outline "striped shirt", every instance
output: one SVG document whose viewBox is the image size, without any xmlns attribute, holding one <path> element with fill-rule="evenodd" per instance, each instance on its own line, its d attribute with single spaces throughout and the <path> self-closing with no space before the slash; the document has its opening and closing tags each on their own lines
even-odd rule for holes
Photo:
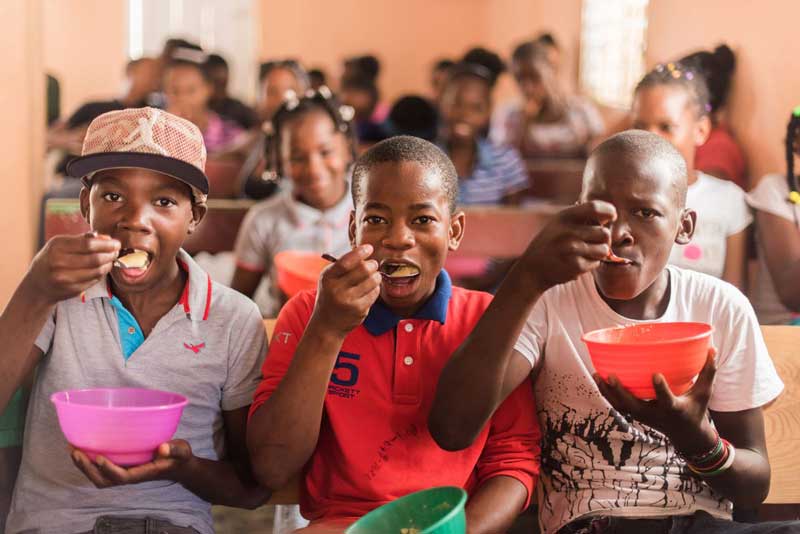
<svg viewBox="0 0 800 534">
<path fill-rule="evenodd" d="M 476 162 L 471 176 L 459 177 L 459 204 L 500 204 L 506 196 L 525 190 L 529 187 L 529 180 L 525 166 L 517 150 L 509 146 L 497 144 L 485 138 L 480 138 L 477 143 Z"/>
</svg>

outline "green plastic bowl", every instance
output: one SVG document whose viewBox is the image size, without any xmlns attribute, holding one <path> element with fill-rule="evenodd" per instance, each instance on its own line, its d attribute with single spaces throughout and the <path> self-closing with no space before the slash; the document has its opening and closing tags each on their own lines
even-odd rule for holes
<svg viewBox="0 0 800 534">
<path fill-rule="evenodd" d="M 397 499 L 374 510 L 364 516 L 346 530 L 345 534 L 464 534 L 466 530 L 465 505 L 468 495 L 463 489 L 456 487 L 438 487 L 416 492 Z"/>
</svg>

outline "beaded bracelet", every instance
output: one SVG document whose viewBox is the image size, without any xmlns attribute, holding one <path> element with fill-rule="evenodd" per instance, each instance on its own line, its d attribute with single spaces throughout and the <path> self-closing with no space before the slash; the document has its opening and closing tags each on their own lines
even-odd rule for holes
<svg viewBox="0 0 800 534">
<path fill-rule="evenodd" d="M 687 463 L 697 466 L 701 468 L 708 464 L 715 462 L 724 452 L 723 441 L 715 428 L 715 444 L 706 452 L 689 456 L 683 455 Z"/>
<path fill-rule="evenodd" d="M 735 447 L 726 440 L 722 439 L 724 453 L 721 457 L 710 464 L 706 464 L 701 466 L 686 462 L 688 467 L 693 473 L 703 477 L 711 477 L 719 475 L 728 470 L 733 464 L 735 456 Z"/>
</svg>

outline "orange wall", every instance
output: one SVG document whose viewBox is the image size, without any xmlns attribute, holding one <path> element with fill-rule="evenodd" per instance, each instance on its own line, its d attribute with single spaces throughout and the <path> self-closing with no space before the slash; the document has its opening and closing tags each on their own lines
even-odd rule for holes
<svg viewBox="0 0 800 534">
<path fill-rule="evenodd" d="M 397 96 L 411 92 L 427 92 L 430 66 L 437 58 L 462 54 L 468 47 L 480 44 L 485 40 L 490 2 L 486 0 L 407 0 L 400 2 L 393 0 L 352 0 L 287 2 L 283 0 L 261 0 L 262 34 L 260 51 L 262 60 L 291 56 L 301 59 L 305 64 L 323 67 L 331 78 L 338 78 L 342 59 L 351 55 L 374 53 L 382 62 L 380 81 L 384 100 L 391 101 Z"/>
<path fill-rule="evenodd" d="M 800 103 L 800 56 L 794 53 L 797 48 L 797 21 L 800 17 L 800 3 L 795 0 L 766 0 L 759 2 L 720 0 L 651 0 L 648 46 L 648 65 L 676 57 L 701 47 L 712 47 L 724 41 L 735 50 L 738 63 L 729 107 L 731 111 L 730 121 L 747 154 L 752 184 L 768 172 L 783 172 L 785 167 L 782 144 L 790 110 Z"/>
<path fill-rule="evenodd" d="M 39 4 L 29 0 L 4 0 L 0 5 L 0 20 L 4 21 L 3 30 L 0 34 L 0 49 L 14 52 L 5 56 L 5 78 L 0 86 L 0 111 L 3 117 L 3 125 L 0 129 L 0 145 L 2 152 L 0 159 L 0 189 L 5 193 L 0 196 L 0 232 L 2 236 L 3 251 L 0 263 L 0 311 L 4 307 L 26 270 L 33 252 L 35 219 L 38 214 L 38 187 L 42 166 L 41 161 L 45 118 L 44 113 L 44 79 L 41 73 L 41 33 Z"/>
<path fill-rule="evenodd" d="M 45 68 L 59 79 L 61 91 L 61 115 L 66 117 L 80 105 L 90 99 L 108 99 L 118 95 L 124 75 L 124 69 L 127 59 L 127 2 L 120 0 L 41 0 L 43 5 L 43 38 Z"/>
</svg>

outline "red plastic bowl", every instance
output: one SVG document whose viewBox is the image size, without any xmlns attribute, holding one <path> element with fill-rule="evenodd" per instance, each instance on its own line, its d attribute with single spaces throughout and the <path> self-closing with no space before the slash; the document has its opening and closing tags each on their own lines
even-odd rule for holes
<svg viewBox="0 0 800 534">
<path fill-rule="evenodd" d="M 610 375 L 615 375 L 632 394 L 642 399 L 654 399 L 656 395 L 652 383 L 652 375 L 662 373 L 674 395 L 680 395 L 689 390 L 707 358 L 712 330 L 711 326 L 704 323 L 682 322 L 665 322 L 641 324 L 597 330 L 585 334 L 582 338 L 588 349 L 596 372 L 606 381 Z"/>
<path fill-rule="evenodd" d="M 99 453 L 118 465 L 127 466 L 142 464 L 151 461 L 158 446 L 172 438 L 177 428 L 184 408 L 188 402 L 185 396 L 174 393 L 156 390 L 131 388 L 99 388 L 56 392 L 49 397 L 55 406 L 60 426 L 68 442 L 85 453 L 93 460 Z"/>
<path fill-rule="evenodd" d="M 288 298 L 304 290 L 317 288 L 317 282 L 322 271 L 329 262 L 321 257 L 319 253 L 300 251 L 282 251 L 275 255 L 274 260 L 276 268 L 278 286 Z"/>
</svg>

